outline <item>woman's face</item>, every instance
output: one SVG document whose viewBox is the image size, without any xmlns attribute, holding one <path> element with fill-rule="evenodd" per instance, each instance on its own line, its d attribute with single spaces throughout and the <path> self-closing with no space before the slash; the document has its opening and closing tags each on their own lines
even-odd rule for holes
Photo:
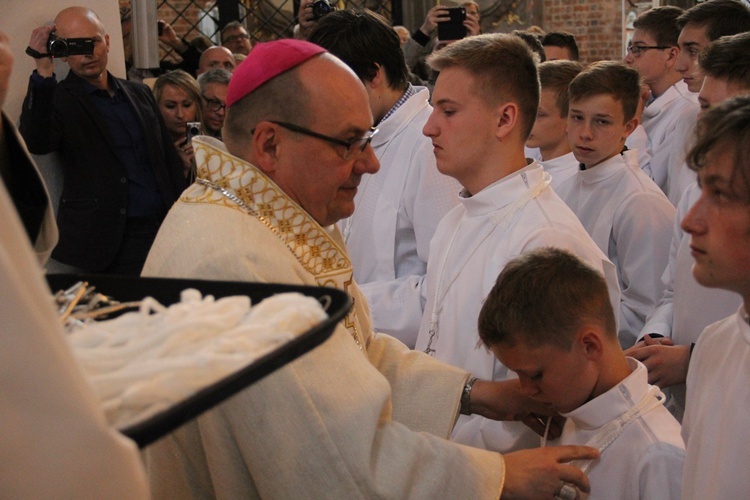
<svg viewBox="0 0 750 500">
<path fill-rule="evenodd" d="M 172 85 L 165 85 L 162 91 L 158 104 L 172 138 L 175 141 L 185 137 L 187 122 L 197 121 L 197 103 L 188 97 L 186 93 L 179 88 Z"/>
</svg>

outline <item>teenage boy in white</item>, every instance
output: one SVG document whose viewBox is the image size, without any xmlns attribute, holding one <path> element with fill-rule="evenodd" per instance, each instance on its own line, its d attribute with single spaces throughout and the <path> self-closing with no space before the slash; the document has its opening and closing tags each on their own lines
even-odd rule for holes
<svg viewBox="0 0 750 500">
<path fill-rule="evenodd" d="M 637 72 L 619 62 L 603 61 L 591 65 L 570 83 L 570 103 L 568 119 L 568 136 L 574 155 L 580 163 L 579 171 L 559 187 L 558 194 L 571 207 L 595 242 L 616 266 L 621 292 L 619 339 L 624 348 L 634 344 L 648 314 L 660 298 L 663 288 L 660 278 L 668 259 L 674 208 L 653 181 L 641 169 L 630 166 L 622 155 L 625 140 L 638 124 L 635 114 L 640 93 L 640 80 Z"/>
<path fill-rule="evenodd" d="M 720 288 L 738 293 L 744 302 L 737 313 L 706 328 L 695 345 L 687 376 L 687 401 L 682 433 L 687 447 L 683 488 L 683 499 L 724 498 L 746 498 L 750 490 L 750 476 L 747 472 L 747 465 L 750 461 L 750 433 L 747 429 L 747 415 L 750 410 L 750 329 L 747 311 L 750 303 L 750 170 L 750 97 L 741 95 L 705 112 L 698 124 L 700 136 L 688 156 L 688 164 L 698 172 L 701 195 L 683 220 L 682 227 L 690 236 L 690 248 L 695 261 L 692 274 L 702 286 Z"/>
<path fill-rule="evenodd" d="M 663 396 L 657 386 L 648 385 L 646 368 L 636 360 L 625 357 L 618 342 L 613 311 L 606 297 L 606 285 L 601 275 L 568 252 L 547 248 L 530 252 L 508 263 L 486 300 L 479 317 L 479 334 L 484 344 L 507 366 L 516 372 L 525 394 L 555 409 L 567 418 L 561 436 L 549 444 L 586 444 L 600 450 L 600 460 L 575 462 L 589 477 L 591 485 L 590 499 L 679 499 L 685 451 L 679 424 L 662 405 Z"/>
<path fill-rule="evenodd" d="M 668 178 L 668 166 L 674 144 L 684 144 L 686 131 L 677 126 L 683 120 L 694 120 L 698 109 L 696 95 L 689 91 L 679 72 L 674 69 L 679 52 L 678 41 L 680 30 L 677 26 L 677 19 L 684 11 L 677 6 L 663 6 L 648 10 L 639 16 L 633 24 L 635 30 L 624 61 L 627 65 L 637 70 L 650 92 L 641 117 L 643 126 L 647 134 L 651 159 L 648 173 L 660 188 L 667 194 Z"/>
<path fill-rule="evenodd" d="M 534 57 L 523 40 L 513 35 L 492 34 L 470 37 L 452 44 L 432 55 L 428 61 L 433 68 L 440 71 L 432 98 L 434 109 L 424 128 L 424 133 L 432 140 L 438 168 L 441 172 L 457 179 L 463 187 L 458 206 L 449 212 L 438 226 L 430 247 L 430 258 L 423 288 L 426 301 L 415 348 L 452 365 L 462 367 L 477 377 L 503 381 L 509 376 L 508 370 L 478 343 L 476 322 L 481 304 L 499 272 L 511 258 L 540 246 L 553 246 L 568 249 L 611 277 L 612 295 L 615 305 L 619 301 L 614 268 L 587 234 L 575 216 L 549 187 L 549 177 L 538 164 L 525 158 L 523 149 L 536 115 L 539 97 L 538 79 Z M 457 442 L 500 451 L 532 446 L 538 441 L 519 421 L 496 425 L 481 417 L 462 415 L 454 429 L 453 437 Z"/>
<path fill-rule="evenodd" d="M 564 181 L 575 174 L 578 168 L 578 163 L 571 151 L 566 131 L 568 108 L 568 87 L 570 82 L 584 68 L 581 64 L 573 61 L 563 60 L 541 62 L 538 68 L 539 78 L 541 84 L 540 103 L 535 122 L 530 135 L 526 143 L 526 147 L 539 149 L 541 154 L 541 164 L 545 171 L 551 175 L 551 186 L 555 189 Z"/>
</svg>

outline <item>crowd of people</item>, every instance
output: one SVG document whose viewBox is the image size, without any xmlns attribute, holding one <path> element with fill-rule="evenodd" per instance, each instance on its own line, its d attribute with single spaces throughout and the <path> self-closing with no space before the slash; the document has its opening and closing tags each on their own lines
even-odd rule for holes
<svg viewBox="0 0 750 500">
<path fill-rule="evenodd" d="M 598 498 L 741 498 L 749 495 L 750 435 L 742 430 L 750 362 L 750 151 L 750 8 L 737 0 L 708 0 L 686 10 L 671 6 L 649 8 L 636 19 L 624 59 L 582 64 L 574 35 L 538 29 L 482 34 L 479 4 L 463 3 L 465 38 L 441 41 L 438 26 L 451 17 L 445 5 L 431 8 L 417 31 L 398 30 L 369 10 L 337 10 L 318 16 L 310 0 L 301 1 L 295 38 L 255 44 L 240 22 L 226 24 L 218 47 L 186 42 L 162 22 L 159 39 L 181 55 L 146 86 L 139 80 L 153 75 L 129 66 L 129 79 L 116 78 L 107 70 L 110 36 L 94 11 L 80 6 L 63 9 L 52 24 L 33 29 L 27 52 L 35 61 L 17 132 L 5 116 L 0 127 L 0 201 L 11 216 L 0 226 L 1 322 L 8 331 L 0 384 L 11 402 L 1 413 L 25 424 L 13 433 L 0 432 L 0 453 L 11 461 L 20 440 L 38 430 L 48 439 L 0 481 L 2 492 L 96 496 L 173 497 Z M 43 271 L 335 286 L 354 296 L 354 307 L 327 342 L 143 450 L 140 462 L 133 445 L 107 427 L 44 299 Z M 29 155 L 57 152 L 65 180 L 55 222 L 45 186 Z M 46 43 L 52 37 L 91 41 L 91 53 L 68 55 L 69 75 L 58 83 Z M 0 106 L 12 63 L 7 41 L 0 33 Z M 44 370 L 29 373 L 34 348 L 47 358 Z M 127 9 L 120 14 L 127 47 L 130 17 Z M 75 428 L 60 439 L 61 421 Z"/>
</svg>

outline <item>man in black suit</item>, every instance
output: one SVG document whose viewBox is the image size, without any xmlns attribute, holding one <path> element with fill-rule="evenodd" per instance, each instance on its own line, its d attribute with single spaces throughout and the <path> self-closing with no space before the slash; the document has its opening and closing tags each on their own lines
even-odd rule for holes
<svg viewBox="0 0 750 500">
<path fill-rule="evenodd" d="M 55 260 L 82 271 L 112 274 L 139 274 L 154 238 L 166 213 L 185 186 L 181 163 L 150 90 L 144 85 L 115 78 L 107 70 L 109 38 L 98 16 L 88 8 L 70 6 L 58 14 L 53 25 L 38 27 L 33 31 L 27 53 L 35 58 L 36 65 L 22 109 L 20 130 L 31 152 L 37 154 L 59 152 L 63 170 L 64 181 L 58 214 L 60 240 L 52 255 Z M 47 51 L 47 42 L 51 33 L 67 42 L 70 48 L 89 45 L 82 53 L 62 58 L 71 67 L 68 76 L 58 84 L 54 74 L 54 65 Z"/>
</svg>

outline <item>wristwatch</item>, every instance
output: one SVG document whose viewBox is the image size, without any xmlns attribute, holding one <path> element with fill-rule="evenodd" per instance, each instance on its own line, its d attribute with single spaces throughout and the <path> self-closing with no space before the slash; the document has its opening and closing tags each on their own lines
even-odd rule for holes
<svg viewBox="0 0 750 500">
<path fill-rule="evenodd" d="M 476 377 L 471 377 L 465 385 L 462 392 L 460 403 L 460 414 L 465 415 L 472 415 L 471 402 L 471 393 L 473 386 L 477 379 Z"/>
</svg>

